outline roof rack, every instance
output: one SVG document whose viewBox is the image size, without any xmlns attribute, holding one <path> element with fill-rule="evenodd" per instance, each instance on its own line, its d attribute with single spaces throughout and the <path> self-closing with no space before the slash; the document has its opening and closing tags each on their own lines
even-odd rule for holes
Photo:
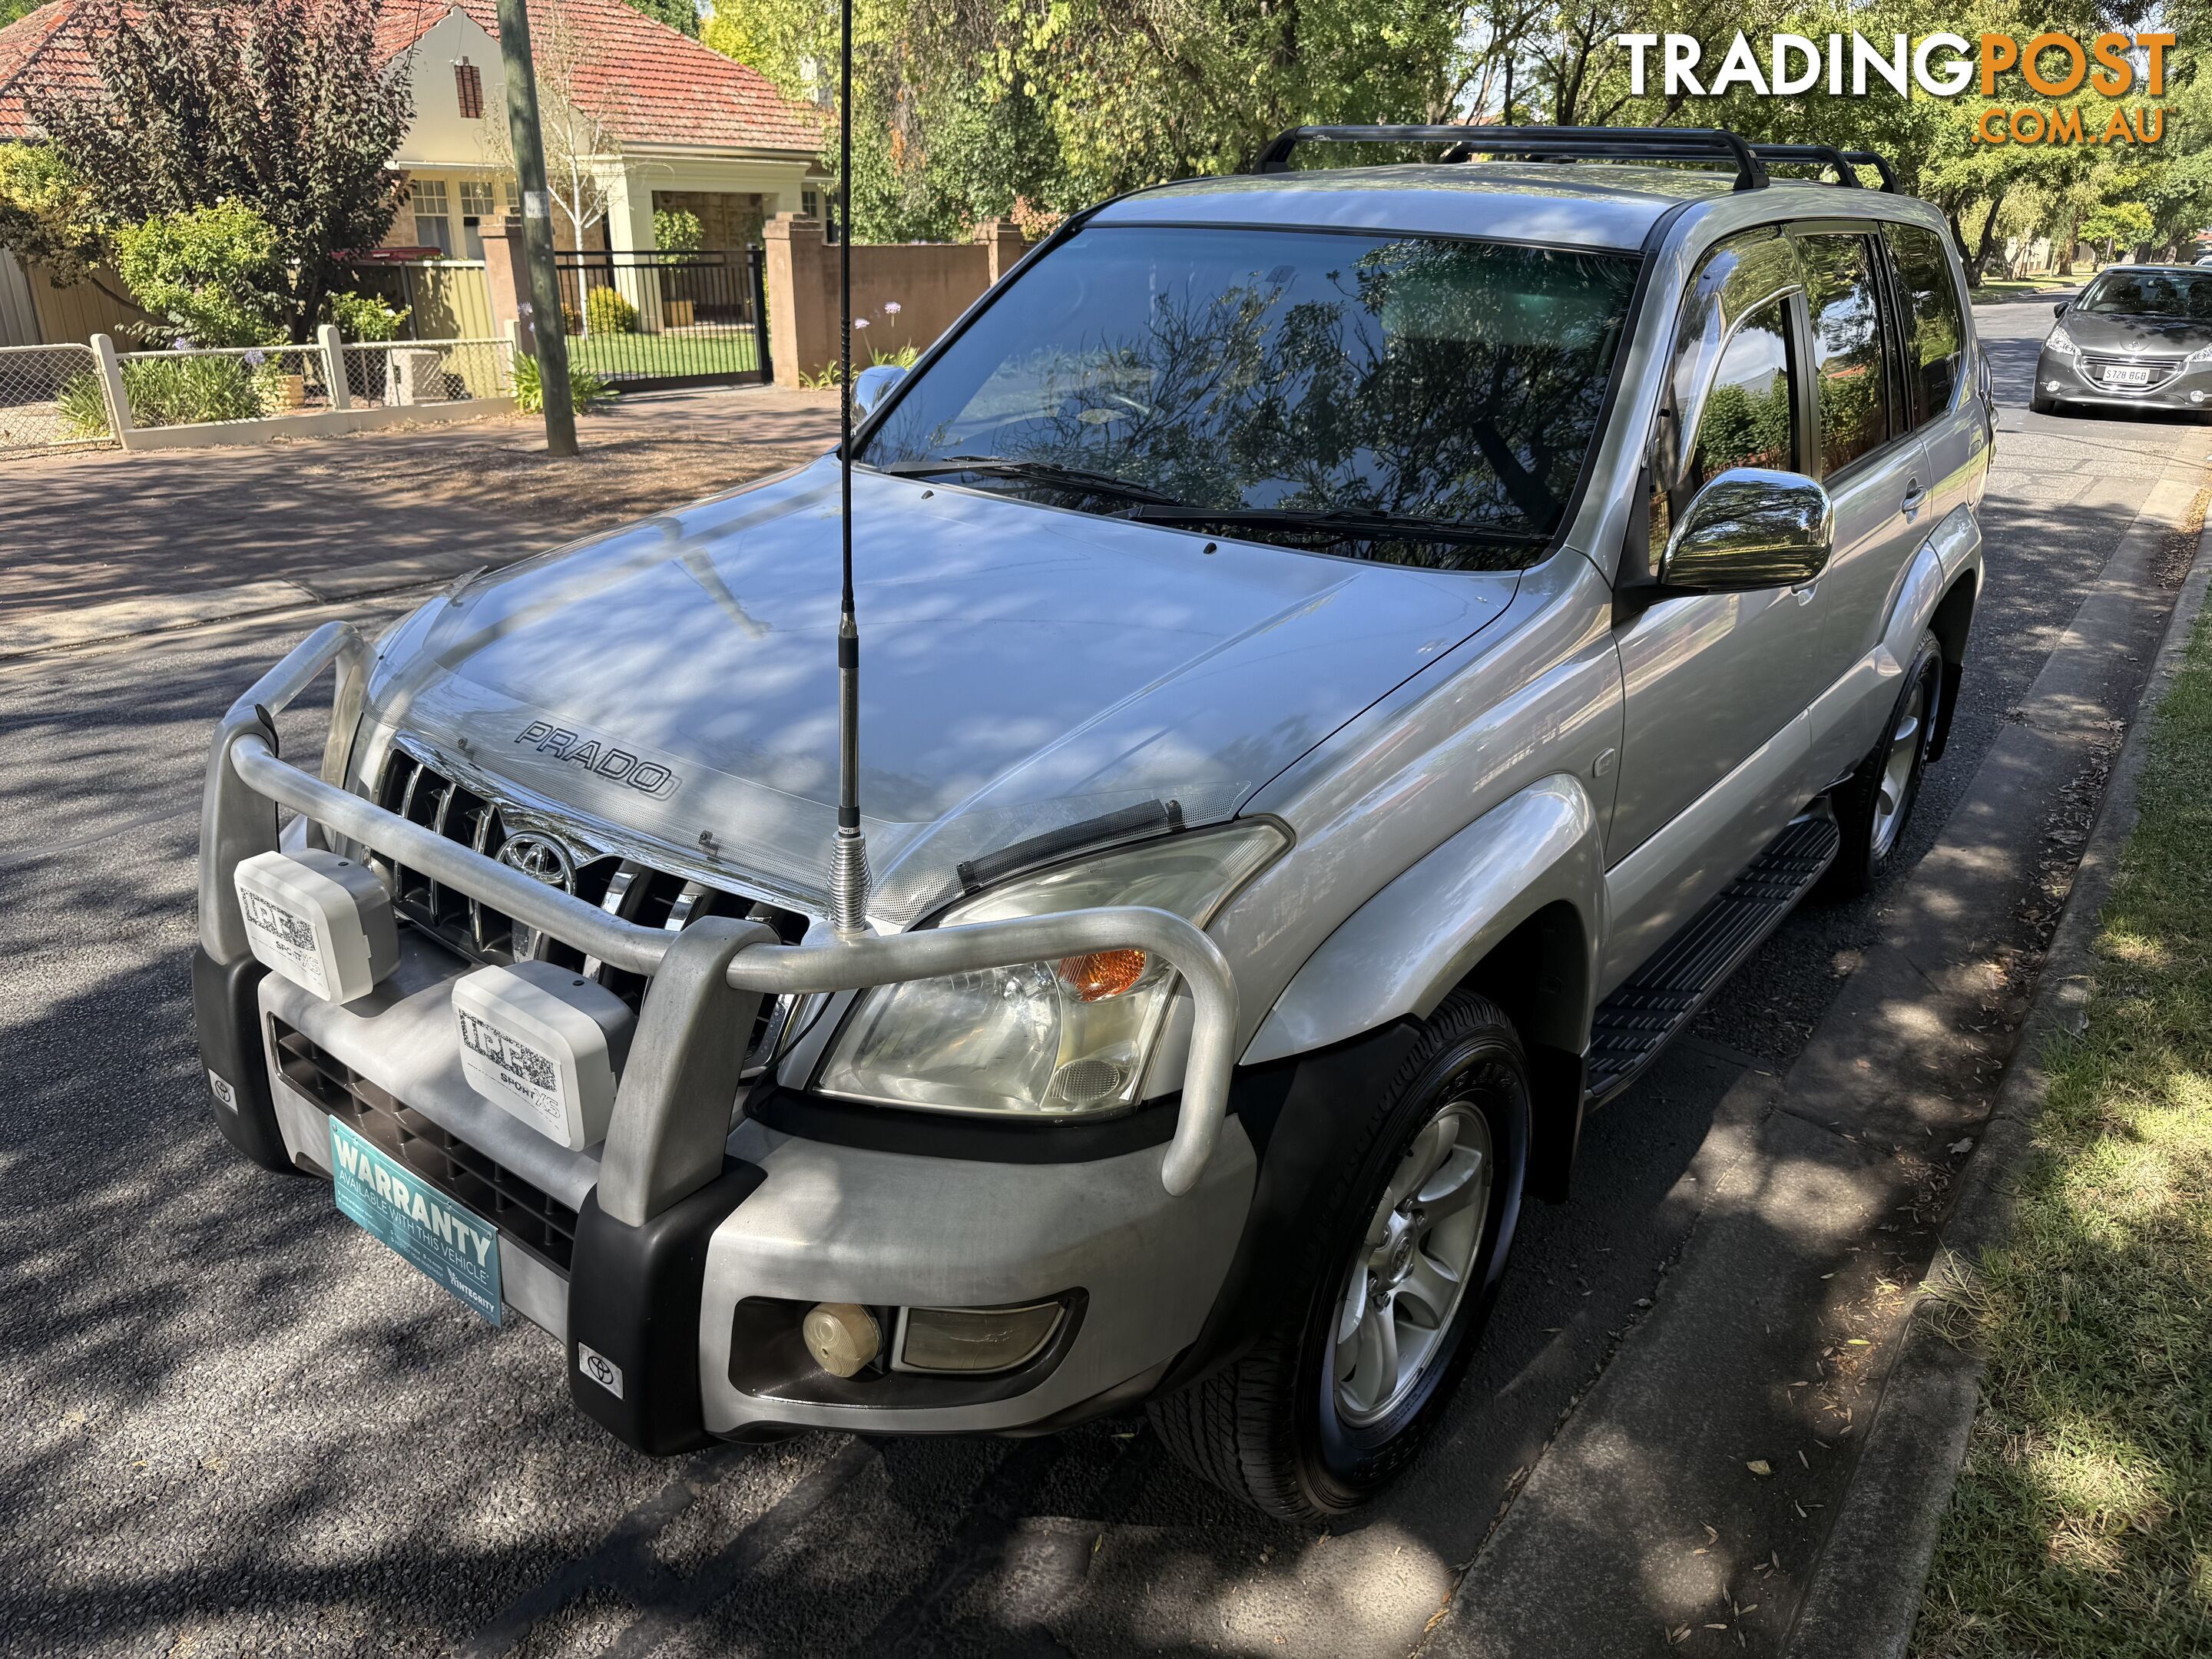
<svg viewBox="0 0 2212 1659">
<path fill-rule="evenodd" d="M 1876 170 L 1881 179 L 1881 189 L 1887 193 L 1897 193 L 1896 173 L 1887 159 L 1870 150 L 1844 150 L 1831 145 L 1814 143 L 1759 143 L 1750 146 L 1754 155 L 1764 163 L 1815 163 L 1836 170 L 1839 185 L 1848 187 L 1861 187 L 1856 167 L 1869 165 Z"/>
<path fill-rule="evenodd" d="M 1286 130 L 1268 143 L 1256 157 L 1251 171 L 1261 173 L 1289 171 L 1288 156 L 1299 143 L 1312 142 L 1387 143 L 1441 143 L 1459 146 L 1462 155 L 1477 153 L 1583 159 L 1663 160 L 1720 161 L 1733 165 L 1738 191 L 1765 189 L 1769 179 L 1756 149 L 1738 135 L 1723 129 L 1640 127 L 1591 128 L 1508 125 L 1503 125 L 1304 126 Z"/>
</svg>

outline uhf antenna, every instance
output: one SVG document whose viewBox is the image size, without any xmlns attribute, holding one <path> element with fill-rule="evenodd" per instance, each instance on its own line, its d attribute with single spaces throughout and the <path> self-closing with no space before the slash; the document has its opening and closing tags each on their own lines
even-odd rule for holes
<svg viewBox="0 0 2212 1659">
<path fill-rule="evenodd" d="M 839 784 L 836 834 L 830 885 L 830 919 L 839 939 L 853 939 L 865 936 L 871 880 L 859 806 L 858 695 L 859 643 L 854 601 L 853 537 L 853 416 L 850 179 L 852 172 L 853 0 L 841 0 L 840 162 L 837 196 L 841 317 L 841 470 L 842 599 L 838 635 L 839 708 Z"/>
</svg>

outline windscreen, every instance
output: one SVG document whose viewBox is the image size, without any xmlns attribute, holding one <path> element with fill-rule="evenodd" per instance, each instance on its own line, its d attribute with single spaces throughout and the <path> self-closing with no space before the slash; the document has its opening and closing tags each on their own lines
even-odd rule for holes
<svg viewBox="0 0 2212 1659">
<path fill-rule="evenodd" d="M 2146 317 L 2212 323 L 2212 272 L 2120 270 L 2104 273 L 2077 303 L 2076 309 L 2093 314 Z"/>
<path fill-rule="evenodd" d="M 1426 236 L 1127 225 L 1089 227 L 1030 266 L 900 397 L 857 459 L 887 471 L 944 476 L 1090 510 L 1374 558 L 1447 568 L 1513 568 L 1534 561 L 1559 526 L 1598 423 L 1638 267 L 1628 256 Z"/>
</svg>

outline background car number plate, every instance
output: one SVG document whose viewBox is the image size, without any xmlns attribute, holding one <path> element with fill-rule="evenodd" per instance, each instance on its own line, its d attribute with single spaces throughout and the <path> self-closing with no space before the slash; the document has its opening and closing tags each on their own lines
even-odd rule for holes
<svg viewBox="0 0 2212 1659">
<path fill-rule="evenodd" d="M 501 1324 L 502 1306 L 497 1229 L 391 1159 L 334 1117 L 328 1121 L 336 1202 L 343 1212 L 494 1325 Z"/>
<path fill-rule="evenodd" d="M 2152 371 L 2147 367 L 2124 366 L 2108 366 L 2105 371 L 2105 378 L 2108 383 L 2118 385 L 2147 385 L 2149 381 Z"/>
</svg>

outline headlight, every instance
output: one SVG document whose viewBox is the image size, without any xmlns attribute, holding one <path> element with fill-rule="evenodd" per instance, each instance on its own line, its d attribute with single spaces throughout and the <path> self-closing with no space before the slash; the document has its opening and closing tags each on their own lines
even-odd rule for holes
<svg viewBox="0 0 2212 1659">
<path fill-rule="evenodd" d="M 1071 1118 L 1110 1114 L 1131 1107 L 1172 1000 L 1177 977 L 1165 963 L 1137 950 L 1114 950 L 1059 960 L 883 987 L 863 995 L 832 1048 L 817 1086 L 829 1095 L 925 1109 Z M 1287 844 L 1284 834 L 1270 823 L 1256 822 L 1164 838 L 1016 882 L 963 902 L 942 916 L 945 924 L 1007 919 L 1106 905 L 1145 905 L 1169 910 L 1203 928 L 1237 890 Z"/>
<path fill-rule="evenodd" d="M 2080 349 L 2062 325 L 2054 326 L 2046 338 L 2045 349 L 2059 355 L 2069 356 L 2076 355 Z"/>
<path fill-rule="evenodd" d="M 2208 345 L 2187 355 L 2184 361 L 2185 364 L 2194 365 L 2212 364 L 2212 345 Z"/>
</svg>

